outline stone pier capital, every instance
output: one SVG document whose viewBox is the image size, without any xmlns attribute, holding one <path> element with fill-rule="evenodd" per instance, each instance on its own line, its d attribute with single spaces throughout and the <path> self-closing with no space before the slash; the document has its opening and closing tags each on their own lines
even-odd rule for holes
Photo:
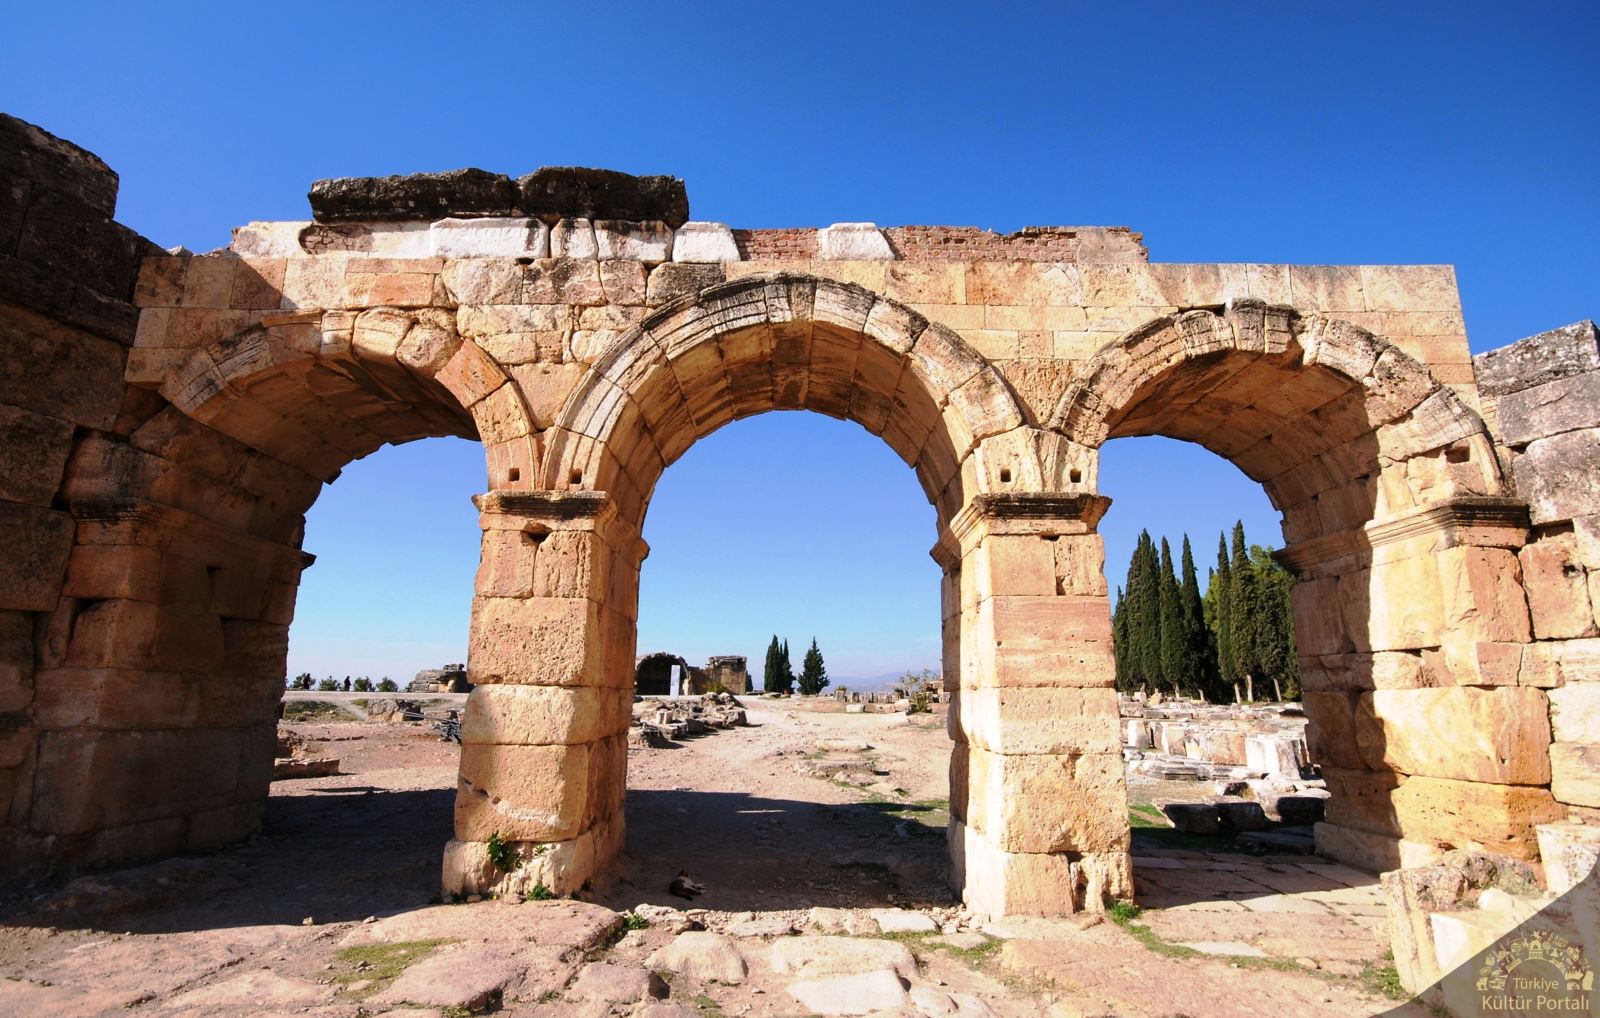
<svg viewBox="0 0 1600 1018">
<path fill-rule="evenodd" d="M 1113 501 L 1109 497 L 1090 493 L 1043 492 L 1039 493 L 987 493 L 974 496 L 951 520 L 929 554 L 946 570 L 957 564 L 964 553 L 992 535 L 1006 535 L 1050 537 L 1093 533 Z"/>
<path fill-rule="evenodd" d="M 1375 549 L 1410 542 L 1427 542 L 1436 551 L 1456 547 L 1476 547 L 1518 549 L 1527 543 L 1530 527 L 1528 506 L 1519 498 L 1494 495 L 1459 495 L 1431 502 L 1355 529 L 1299 542 L 1272 553 L 1274 560 L 1298 578 L 1324 574 L 1338 574 L 1365 565 Z"/>
<path fill-rule="evenodd" d="M 649 548 L 634 526 L 619 514 L 614 499 L 605 492 L 588 490 L 536 491 L 509 489 L 492 489 L 471 499 L 480 512 L 480 527 L 484 530 L 514 530 L 535 534 L 557 531 L 594 531 L 636 567 L 648 556 Z"/>
</svg>

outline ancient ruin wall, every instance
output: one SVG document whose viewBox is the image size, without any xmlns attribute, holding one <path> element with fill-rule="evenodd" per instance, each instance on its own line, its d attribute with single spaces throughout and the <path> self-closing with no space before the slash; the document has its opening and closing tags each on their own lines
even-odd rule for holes
<svg viewBox="0 0 1600 1018">
<path fill-rule="evenodd" d="M 1575 821 L 1600 823 L 1600 336 L 1593 321 L 1584 321 L 1526 339 L 1475 358 L 1479 386 L 1520 496 L 1528 504 L 1532 538 L 1518 555 L 1534 641 L 1523 647 L 1519 682 L 1549 691 L 1551 791 Z"/>
<path fill-rule="evenodd" d="M 1517 563 L 1529 525 L 1481 421 L 1453 275 L 1447 267 L 1148 264 L 1137 234 L 1115 228 L 1040 228 L 1009 236 L 945 227 L 748 231 L 688 220 L 680 183 L 587 171 L 543 171 L 521 181 L 469 171 L 314 192 L 321 222 L 249 224 L 223 252 L 145 257 L 132 295 L 141 312 L 131 346 L 81 321 L 90 294 L 62 261 L 24 253 L 27 234 L 3 219 L 12 276 L 44 280 L 4 313 L 56 338 L 36 351 L 8 336 L 5 403 L 73 427 L 58 470 L 5 510 L 55 522 L 54 558 L 8 571 L 6 656 L 18 675 L 7 863 L 16 871 L 157 855 L 243 836 L 259 821 L 296 581 L 303 510 L 347 462 L 392 441 L 455 433 L 484 441 L 488 476 L 469 668 L 474 680 L 447 886 L 495 887 L 481 844 L 495 828 L 535 847 L 539 870 L 516 878 L 568 889 L 602 869 L 620 844 L 627 690 L 632 685 L 641 521 L 658 474 L 698 438 L 738 416 L 788 406 L 851 418 L 882 437 L 914 468 L 938 514 L 953 759 L 953 873 L 989 912 L 1086 908 L 1131 891 L 1102 547 L 1097 447 L 1119 435 L 1166 434 L 1201 442 L 1258 479 L 1284 515 L 1312 730 L 1336 796 L 1318 840 L 1336 856 L 1383 866 L 1471 842 L 1530 856 L 1532 825 L 1565 811 L 1550 795 L 1549 713 Z M 98 417 L 50 407 L 65 377 L 100 378 Z M 104 348 L 99 376 L 66 362 Z M 1470 735 L 1439 749 L 1439 726 Z M 23 151 L 62 144 L 27 134 Z"/>
</svg>

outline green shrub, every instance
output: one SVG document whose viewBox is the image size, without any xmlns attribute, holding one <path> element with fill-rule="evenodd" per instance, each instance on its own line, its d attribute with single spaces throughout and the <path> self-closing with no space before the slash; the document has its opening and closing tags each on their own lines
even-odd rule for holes
<svg viewBox="0 0 1600 1018">
<path fill-rule="evenodd" d="M 486 843 L 487 853 L 492 864 L 502 872 L 510 872 L 516 868 L 520 860 L 517 851 L 508 843 L 502 839 L 499 832 L 495 831 L 491 834 Z"/>
</svg>

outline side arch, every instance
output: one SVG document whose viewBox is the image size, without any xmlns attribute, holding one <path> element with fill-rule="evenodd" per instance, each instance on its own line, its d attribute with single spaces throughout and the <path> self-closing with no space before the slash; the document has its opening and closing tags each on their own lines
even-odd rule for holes
<svg viewBox="0 0 1600 1018">
<path fill-rule="evenodd" d="M 483 440 L 489 450 L 491 475 L 495 475 L 495 449 L 520 440 L 533 441 L 532 419 L 516 386 L 494 359 L 457 333 L 454 314 L 448 310 L 376 308 L 355 312 L 315 312 L 278 315 L 198 350 L 160 386 L 160 394 L 186 416 L 322 480 L 331 480 L 345 464 L 388 444 L 444 435 Z M 494 485 L 512 487 L 532 472 L 532 448 L 521 452 L 522 477 L 490 476 Z"/>
<path fill-rule="evenodd" d="M 1502 496 L 1509 493 L 1484 423 L 1454 389 L 1437 381 L 1425 366 L 1382 337 L 1344 320 L 1244 299 L 1218 309 L 1194 309 L 1154 318 L 1101 349 L 1078 373 L 1052 414 L 1051 427 L 1074 444 L 1096 450 L 1110 438 L 1156 434 L 1193 441 L 1228 459 L 1263 487 L 1285 518 L 1285 540 L 1293 545 L 1460 494 Z"/>
<path fill-rule="evenodd" d="M 621 336 L 600 356 L 569 397 L 547 437 L 548 448 L 538 487 L 548 490 L 592 489 L 611 492 L 623 517 L 638 525 L 659 475 L 699 438 L 736 419 L 771 410 L 808 409 L 856 422 L 884 439 L 915 471 L 944 522 L 973 495 L 984 492 L 1056 490 L 1071 471 L 1064 442 L 1043 430 L 1028 428 L 1019 401 L 999 372 L 951 330 L 862 287 L 806 275 L 757 275 L 713 287 L 663 307 Z"/>
</svg>

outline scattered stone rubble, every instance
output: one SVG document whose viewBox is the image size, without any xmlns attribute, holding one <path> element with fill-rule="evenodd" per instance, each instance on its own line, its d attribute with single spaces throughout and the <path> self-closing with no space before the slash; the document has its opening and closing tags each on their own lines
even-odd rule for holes
<svg viewBox="0 0 1600 1018">
<path fill-rule="evenodd" d="M 1158 802 L 1165 817 L 1181 832 L 1205 835 L 1228 833 L 1248 834 L 1247 840 L 1276 851 L 1312 851 L 1312 825 L 1321 822 L 1329 793 L 1309 757 L 1305 736 L 1307 721 L 1300 704 L 1213 705 L 1191 700 L 1138 695 L 1119 698 L 1128 775 L 1168 781 L 1214 782 L 1214 793 L 1200 801 Z"/>
<path fill-rule="evenodd" d="M 1479 967 L 1468 963 L 1509 936 L 1536 937 L 1549 946 L 1554 958 L 1561 940 L 1593 959 L 1600 950 L 1600 883 L 1593 874 L 1600 855 L 1600 825 L 1554 822 L 1536 827 L 1544 880 L 1532 864 L 1505 856 L 1472 850 L 1458 850 L 1432 865 L 1395 870 L 1382 875 L 1395 968 L 1406 991 L 1460 1015 L 1480 1013 Z"/>
<path fill-rule="evenodd" d="M 273 772 L 273 780 L 322 777 L 339 773 L 340 759 L 335 757 L 307 755 L 305 738 L 295 732 L 279 728 L 276 738 L 276 748 Z"/>
<path fill-rule="evenodd" d="M 629 738 L 630 746 L 636 748 L 662 748 L 674 741 L 690 736 L 706 734 L 718 729 L 728 729 L 749 724 L 746 711 L 735 696 L 725 693 L 705 693 L 695 700 L 682 699 L 636 698 Z"/>
</svg>

